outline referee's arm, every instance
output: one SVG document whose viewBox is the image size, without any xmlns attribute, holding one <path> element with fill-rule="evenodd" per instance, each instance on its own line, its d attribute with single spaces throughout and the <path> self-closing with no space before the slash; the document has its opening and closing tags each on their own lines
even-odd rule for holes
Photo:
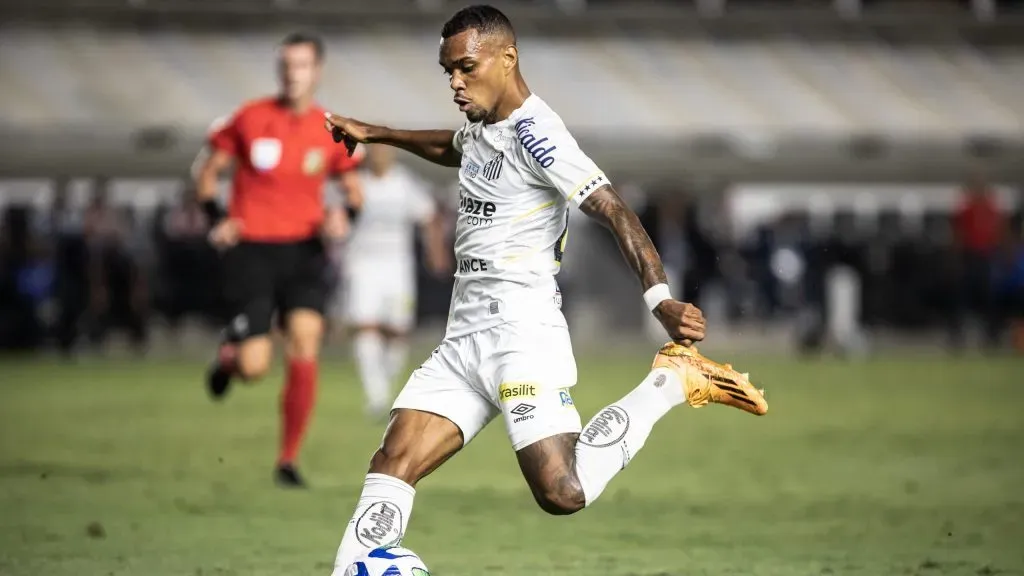
<svg viewBox="0 0 1024 576">
<path fill-rule="evenodd" d="M 216 148 L 211 149 L 208 144 L 202 150 L 193 165 L 193 175 L 195 182 L 197 200 L 202 205 L 210 220 L 211 225 L 215 224 L 224 216 L 223 211 L 217 203 L 219 176 L 233 164 L 233 157 L 229 152 Z"/>
</svg>

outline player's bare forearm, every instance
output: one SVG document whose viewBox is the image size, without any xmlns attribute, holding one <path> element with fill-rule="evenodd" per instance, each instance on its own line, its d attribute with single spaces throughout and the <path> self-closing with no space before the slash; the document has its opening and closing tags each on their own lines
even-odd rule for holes
<svg viewBox="0 0 1024 576">
<path fill-rule="evenodd" d="M 375 126 L 367 128 L 367 142 L 384 144 L 403 149 L 436 164 L 448 167 L 459 167 L 461 162 L 461 154 L 454 148 L 453 141 L 455 132 L 451 130 L 398 130 L 384 127 Z"/>
<path fill-rule="evenodd" d="M 639 279 L 645 291 L 656 284 L 667 283 L 666 277 L 661 260 L 651 240 L 636 214 L 630 209 L 610 185 L 605 185 L 590 195 L 581 206 L 583 212 L 612 232 L 627 263 Z"/>
</svg>

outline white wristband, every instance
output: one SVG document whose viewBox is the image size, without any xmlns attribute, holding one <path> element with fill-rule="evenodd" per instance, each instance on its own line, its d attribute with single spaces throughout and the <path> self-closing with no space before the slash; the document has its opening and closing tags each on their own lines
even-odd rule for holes
<svg viewBox="0 0 1024 576">
<path fill-rule="evenodd" d="M 660 283 L 649 288 L 643 295 L 644 300 L 651 313 L 662 302 L 672 298 L 668 284 Z"/>
</svg>

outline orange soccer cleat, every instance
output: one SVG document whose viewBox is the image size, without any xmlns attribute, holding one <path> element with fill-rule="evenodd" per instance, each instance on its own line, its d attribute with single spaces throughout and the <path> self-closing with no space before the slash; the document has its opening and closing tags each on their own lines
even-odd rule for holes
<svg viewBox="0 0 1024 576">
<path fill-rule="evenodd" d="M 765 415 L 768 409 L 763 390 L 756 389 L 750 382 L 748 375 L 737 372 L 730 365 L 717 363 L 705 357 L 694 347 L 687 347 L 677 343 L 671 342 L 664 345 L 656 355 L 652 368 L 666 368 L 676 372 L 683 383 L 688 404 L 695 408 L 703 406 L 710 402 L 732 406 L 756 415 Z"/>
</svg>

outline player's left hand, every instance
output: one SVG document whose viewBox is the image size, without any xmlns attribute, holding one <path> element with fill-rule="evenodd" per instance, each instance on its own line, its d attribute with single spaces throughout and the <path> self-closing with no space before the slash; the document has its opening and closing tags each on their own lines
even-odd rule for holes
<svg viewBox="0 0 1024 576">
<path fill-rule="evenodd" d="M 326 212 L 324 220 L 321 226 L 321 232 L 325 239 L 334 241 L 344 239 L 350 230 L 350 226 L 348 218 L 344 211 L 339 209 L 331 209 Z"/>
<path fill-rule="evenodd" d="M 674 300 L 665 300 L 658 305 L 654 312 L 655 316 L 661 323 L 672 340 L 684 345 L 689 346 L 704 339 L 706 324 L 702 311 L 695 305 Z"/>
</svg>

